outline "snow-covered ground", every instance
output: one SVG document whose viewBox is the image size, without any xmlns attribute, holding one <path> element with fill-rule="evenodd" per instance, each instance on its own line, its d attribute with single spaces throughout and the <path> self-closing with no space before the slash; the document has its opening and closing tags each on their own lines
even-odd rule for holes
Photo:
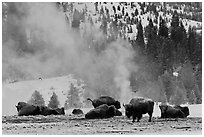
<svg viewBox="0 0 204 137">
<path fill-rule="evenodd" d="M 39 91 L 43 96 L 46 105 L 47 105 L 53 92 L 53 91 L 58 95 L 58 99 L 62 107 L 64 105 L 66 98 L 68 92 L 70 87 L 70 83 L 73 83 L 75 86 L 76 81 L 70 74 L 69 76 L 59 77 L 47 79 L 37 80 L 27 81 L 15 82 L 17 83 L 3 84 L 2 87 L 2 115 L 16 115 L 17 113 L 15 106 L 19 101 L 23 101 L 27 102 L 30 98 L 32 94 L 35 90 Z M 190 111 L 190 116 L 188 117 L 202 117 L 202 104 L 197 104 L 199 105 L 186 105 L 189 107 Z M 155 117 L 160 116 L 160 110 L 157 104 L 155 103 L 153 116 Z M 84 113 L 88 112 L 88 111 L 93 108 L 83 108 Z M 71 109 L 66 111 L 66 115 L 72 114 L 71 113 L 73 109 Z M 123 106 L 120 110 L 121 110 L 123 114 L 124 116 L 124 110 Z"/>
<path fill-rule="evenodd" d="M 17 114 L 17 112 L 15 106 L 19 101 L 23 101 L 26 102 L 30 99 L 32 94 L 35 90 L 39 91 L 42 95 L 44 99 L 45 103 L 45 105 L 47 105 L 53 92 L 55 92 L 57 95 L 61 106 L 64 106 L 65 101 L 67 96 L 67 94 L 70 88 L 70 84 L 73 83 L 75 87 L 76 84 L 77 86 L 76 79 L 73 78 L 72 75 L 68 75 L 68 76 L 59 77 L 47 79 L 41 79 L 43 80 L 37 79 L 39 80 L 24 81 L 13 83 L 3 83 L 2 86 L 2 114 L 5 115 L 12 115 Z"/>
</svg>

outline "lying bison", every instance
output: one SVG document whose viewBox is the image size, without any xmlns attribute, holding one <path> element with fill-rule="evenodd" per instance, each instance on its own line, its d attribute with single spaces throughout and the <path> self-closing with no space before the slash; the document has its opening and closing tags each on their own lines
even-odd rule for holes
<svg viewBox="0 0 204 137">
<path fill-rule="evenodd" d="M 161 118 L 185 118 L 185 114 L 179 109 L 168 105 L 162 104 L 164 105 L 160 105 L 159 107 L 161 111 Z"/>
<path fill-rule="evenodd" d="M 85 114 L 85 118 L 88 119 L 96 119 L 109 118 L 115 116 L 116 112 L 117 109 L 116 109 L 114 105 L 108 106 L 107 104 L 103 104 L 99 106 L 89 111 L 89 112 Z"/>
<path fill-rule="evenodd" d="M 180 105 L 176 105 L 173 107 L 180 110 L 184 113 L 185 117 L 186 118 L 190 113 L 189 112 L 189 108 L 187 106 L 181 107 Z"/>
<path fill-rule="evenodd" d="M 147 99 L 139 97 L 137 98 L 135 98 L 131 99 L 130 103 L 128 104 L 123 105 L 125 109 L 125 114 L 129 119 L 132 115 L 133 119 L 132 123 L 133 121 L 134 123 L 136 118 L 137 118 L 137 122 L 140 122 L 138 121 L 142 118 L 142 114 L 144 114 L 148 113 L 149 115 L 149 122 L 151 122 L 152 112 L 153 114 L 154 103 L 151 99 Z"/>
<path fill-rule="evenodd" d="M 38 106 L 40 109 L 40 115 L 45 115 L 43 116 L 52 115 L 60 115 L 60 113 L 55 109 L 50 108 L 46 106 Z"/>
<path fill-rule="evenodd" d="M 120 102 L 115 100 L 114 98 L 107 96 L 102 96 L 96 99 L 92 100 L 89 98 L 86 99 L 89 100 L 93 103 L 92 104 L 94 107 L 95 108 L 103 104 L 107 104 L 109 106 L 113 105 L 117 108 L 115 109 L 120 109 L 121 107 Z"/>
<path fill-rule="evenodd" d="M 28 104 L 24 102 L 18 102 L 18 105 L 16 107 L 18 112 L 18 116 L 22 116 L 35 115 L 39 115 L 40 114 L 40 110 L 39 106 L 36 106 Z"/>
<path fill-rule="evenodd" d="M 35 115 L 45 115 L 43 116 L 52 115 L 56 115 L 65 114 L 64 112 L 64 108 L 61 108 L 53 109 L 46 106 L 39 106 L 31 105 L 27 103 L 23 102 L 18 102 L 18 105 L 16 107 L 18 112 L 18 116 L 22 116 Z"/>
<path fill-rule="evenodd" d="M 73 109 L 72 114 L 77 115 L 83 114 L 83 111 L 80 109 Z"/>
</svg>

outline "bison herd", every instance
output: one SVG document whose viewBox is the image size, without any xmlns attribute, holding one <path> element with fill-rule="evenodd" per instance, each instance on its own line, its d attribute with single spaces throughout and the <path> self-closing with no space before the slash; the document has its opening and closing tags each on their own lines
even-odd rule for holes
<svg viewBox="0 0 204 137">
<path fill-rule="evenodd" d="M 64 115 L 65 113 L 63 106 L 62 108 L 59 108 L 53 109 L 46 106 L 43 106 L 31 105 L 27 103 L 23 102 L 18 102 L 18 105 L 16 107 L 18 112 L 18 116 L 22 116 L 37 115 L 45 115 L 43 116 L 52 115 Z"/>
<path fill-rule="evenodd" d="M 108 118 L 116 116 L 122 116 L 122 111 L 121 113 L 118 109 L 122 108 L 120 102 L 111 97 L 107 96 L 102 96 L 98 98 L 93 100 L 89 98 L 87 100 L 91 101 L 92 104 L 94 108 L 85 114 L 85 119 L 97 119 Z M 146 98 L 138 97 L 130 100 L 131 101 L 127 104 L 122 104 L 125 109 L 125 114 L 128 118 L 132 117 L 132 122 L 135 122 L 136 118 L 138 123 L 142 117 L 142 115 L 147 113 L 149 116 L 149 120 L 147 121 L 151 122 L 153 112 L 155 103 L 150 99 Z M 64 108 L 59 108 L 53 109 L 46 106 L 43 106 L 31 105 L 27 103 L 23 102 L 18 102 L 18 104 L 16 107 L 18 112 L 18 116 L 39 115 L 45 115 L 43 116 L 52 115 L 64 115 L 65 113 Z M 161 111 L 161 118 L 186 118 L 189 114 L 189 110 L 188 106 L 182 107 L 179 105 L 172 106 L 164 104 L 160 105 L 159 106 L 159 107 Z M 73 109 L 72 114 L 76 115 L 83 114 L 83 111 L 80 109 Z"/>
</svg>

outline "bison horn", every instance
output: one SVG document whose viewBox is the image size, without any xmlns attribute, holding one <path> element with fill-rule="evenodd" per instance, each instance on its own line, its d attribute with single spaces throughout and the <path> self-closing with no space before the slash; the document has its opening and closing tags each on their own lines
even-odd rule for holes
<svg viewBox="0 0 204 137">
<path fill-rule="evenodd" d="M 125 107 L 126 106 L 123 102 L 123 106 Z"/>
</svg>

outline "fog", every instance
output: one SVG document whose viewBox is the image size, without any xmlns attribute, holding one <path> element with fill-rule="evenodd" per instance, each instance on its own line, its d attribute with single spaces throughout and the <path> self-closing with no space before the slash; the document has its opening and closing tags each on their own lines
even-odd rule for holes
<svg viewBox="0 0 204 137">
<path fill-rule="evenodd" d="M 3 47 L 2 45 L 3 55 L 3 81 L 12 80 L 28 80 L 37 79 L 40 77 L 47 78 L 72 74 L 79 78 L 82 78 L 86 84 L 86 96 L 95 97 L 101 95 L 109 95 L 121 100 L 123 102 L 127 102 L 132 96 L 129 79 L 131 73 L 137 71 L 138 67 L 133 61 L 134 56 L 136 54 L 128 42 L 120 39 L 106 45 L 98 51 L 95 50 L 94 43 L 91 48 L 89 43 L 85 38 L 81 36 L 77 30 L 71 28 L 68 23 L 63 12 L 59 11 L 54 3 L 12 3 L 8 12 L 5 23 L 3 23 L 4 32 L 3 33 Z M 102 41 L 104 37 L 102 33 L 98 31 L 96 36 L 93 36 L 96 42 Z M 90 34 L 95 32 L 86 32 Z"/>
</svg>

